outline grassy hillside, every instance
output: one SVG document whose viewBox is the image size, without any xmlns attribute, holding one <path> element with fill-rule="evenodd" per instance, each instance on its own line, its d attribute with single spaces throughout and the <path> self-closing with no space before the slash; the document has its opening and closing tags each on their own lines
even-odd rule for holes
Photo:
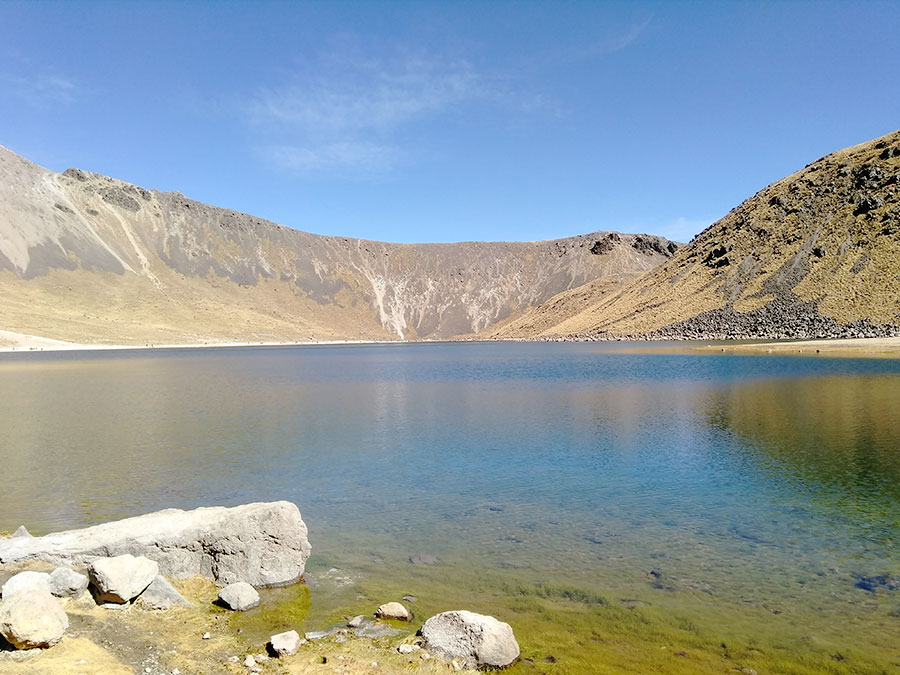
<svg viewBox="0 0 900 675">
<path fill-rule="evenodd" d="M 664 263 L 621 289 L 595 283 L 563 292 L 526 314 L 487 333 L 492 337 L 627 336 L 707 338 L 792 338 L 900 335 L 900 134 L 900 130 L 884 137 L 830 154 L 757 193 L 720 219 Z"/>
</svg>

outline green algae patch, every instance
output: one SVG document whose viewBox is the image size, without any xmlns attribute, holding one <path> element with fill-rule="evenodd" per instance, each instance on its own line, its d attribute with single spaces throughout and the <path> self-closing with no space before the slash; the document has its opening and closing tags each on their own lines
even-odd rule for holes
<svg viewBox="0 0 900 675">
<path fill-rule="evenodd" d="M 311 603 L 309 587 L 303 582 L 284 587 L 259 590 L 260 598 L 260 606 L 241 612 L 229 612 L 229 623 L 234 632 L 240 635 L 242 640 L 254 647 L 267 643 L 271 635 L 295 629 L 302 637 L 310 610 Z"/>
</svg>

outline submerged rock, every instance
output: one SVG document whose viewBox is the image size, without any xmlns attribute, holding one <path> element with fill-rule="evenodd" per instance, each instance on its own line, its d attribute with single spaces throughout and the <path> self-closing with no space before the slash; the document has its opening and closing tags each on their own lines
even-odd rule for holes
<svg viewBox="0 0 900 675">
<path fill-rule="evenodd" d="M 209 577 L 223 585 L 243 580 L 255 586 L 285 585 L 297 581 L 303 573 L 310 551 L 306 526 L 295 504 L 283 502 L 256 503 L 230 508 L 220 507 L 200 508 L 190 511 L 171 509 L 86 528 L 31 538 L 22 537 L 0 541 L 0 563 L 39 559 L 57 564 L 73 566 L 88 564 L 97 558 L 127 554 L 146 557 L 158 563 L 162 574 L 171 578 L 186 578 L 197 575 Z"/>
<path fill-rule="evenodd" d="M 97 599 L 99 603 L 127 603 L 142 593 L 157 576 L 159 568 L 157 563 L 142 556 L 136 557 L 128 554 L 118 556 L 98 559 L 91 563 L 88 568 L 89 577 L 97 593 Z"/>
<path fill-rule="evenodd" d="M 512 664 L 519 656 L 520 650 L 510 625 L 492 617 L 463 610 L 440 613 L 428 619 L 420 631 L 425 640 L 425 648 L 456 661 L 464 668 L 489 667 L 502 668 Z"/>
<path fill-rule="evenodd" d="M 59 642 L 68 627 L 68 618 L 57 600 L 48 590 L 31 588 L 14 594 L 0 605 L 0 634 L 17 649 L 27 649 L 53 646 Z"/>
<path fill-rule="evenodd" d="M 900 576 L 889 574 L 881 574 L 883 575 L 871 576 L 868 577 L 857 575 L 857 582 L 854 587 L 874 593 L 878 590 L 884 590 L 893 591 L 900 590 Z"/>
<path fill-rule="evenodd" d="M 220 602 L 230 609 L 237 611 L 245 611 L 259 605 L 260 601 L 260 597 L 258 593 L 249 583 L 243 582 L 236 582 L 225 587 L 219 592 L 218 597 Z"/>
</svg>

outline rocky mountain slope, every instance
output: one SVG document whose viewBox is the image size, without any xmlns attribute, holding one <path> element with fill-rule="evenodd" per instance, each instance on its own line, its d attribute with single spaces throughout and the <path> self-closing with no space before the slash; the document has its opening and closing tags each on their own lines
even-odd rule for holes
<svg viewBox="0 0 900 675">
<path fill-rule="evenodd" d="M 501 338 L 566 336 L 587 338 L 629 336 L 660 338 L 794 338 L 900 335 L 900 134 L 899 130 L 881 138 L 830 154 L 755 194 L 703 232 L 671 258 L 622 289 L 596 279 L 585 286 L 565 291 L 533 310 L 486 333 Z"/>
<path fill-rule="evenodd" d="M 553 241 L 518 243 L 396 244 L 308 234 L 245 214 L 193 201 L 178 193 L 162 193 L 72 168 L 59 175 L 36 165 L 0 146 L 0 337 L 18 333 L 77 342 L 122 344 L 282 340 L 444 338 L 484 331 L 500 321 L 509 320 L 561 292 L 594 280 L 615 284 L 640 275 L 670 257 L 677 245 L 657 237 L 603 232 Z"/>
</svg>

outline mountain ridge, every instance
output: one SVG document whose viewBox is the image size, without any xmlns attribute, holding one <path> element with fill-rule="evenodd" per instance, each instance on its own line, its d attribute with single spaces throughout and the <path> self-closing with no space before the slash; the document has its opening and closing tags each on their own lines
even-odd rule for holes
<svg viewBox="0 0 900 675">
<path fill-rule="evenodd" d="M 832 153 L 758 191 L 679 249 L 670 259 L 621 288 L 605 288 L 596 281 L 566 291 L 487 333 L 492 338 L 596 339 L 603 338 L 702 339 L 866 337 L 900 336 L 900 130 Z"/>
<path fill-rule="evenodd" d="M 600 232 L 555 240 L 528 242 L 393 243 L 308 233 L 247 214 L 190 200 L 179 192 L 160 192 L 76 168 L 55 174 L 0 146 L 0 292 L 2 329 L 51 338 L 93 343 L 114 341 L 118 343 L 351 339 L 440 339 L 475 334 L 535 306 L 559 292 L 599 278 L 617 283 L 637 276 L 671 255 L 678 245 L 656 236 Z M 617 238 L 615 247 L 602 244 L 612 234 Z"/>
</svg>

